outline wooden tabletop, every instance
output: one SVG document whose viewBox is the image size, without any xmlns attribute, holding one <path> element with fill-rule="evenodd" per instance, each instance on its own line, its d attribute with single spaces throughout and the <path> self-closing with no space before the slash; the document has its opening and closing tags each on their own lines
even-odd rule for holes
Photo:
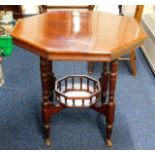
<svg viewBox="0 0 155 155">
<path fill-rule="evenodd" d="M 32 52 L 50 60 L 60 60 L 83 61 L 110 61 L 123 55 L 127 53 L 132 49 L 139 47 L 143 42 L 146 37 L 146 35 L 142 28 L 136 21 L 134 18 L 128 17 L 119 16 L 101 12 L 94 11 L 90 12 L 70 11 L 56 11 L 47 13 L 30 17 L 18 21 L 11 35 L 13 36 L 14 43 Z"/>
</svg>

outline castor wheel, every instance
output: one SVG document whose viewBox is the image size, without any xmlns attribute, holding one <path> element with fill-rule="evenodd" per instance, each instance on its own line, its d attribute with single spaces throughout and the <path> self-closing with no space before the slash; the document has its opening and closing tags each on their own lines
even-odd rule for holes
<svg viewBox="0 0 155 155">
<path fill-rule="evenodd" d="M 47 146 L 51 146 L 52 142 L 51 139 L 47 138 L 46 140 L 45 138 L 45 143 Z"/>
<path fill-rule="evenodd" d="M 112 143 L 111 139 L 105 139 L 106 144 L 108 147 L 112 147 Z"/>
</svg>

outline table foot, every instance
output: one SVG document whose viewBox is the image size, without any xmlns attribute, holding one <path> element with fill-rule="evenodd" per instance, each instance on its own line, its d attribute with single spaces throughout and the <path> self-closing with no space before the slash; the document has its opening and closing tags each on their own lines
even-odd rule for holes
<svg viewBox="0 0 155 155">
<path fill-rule="evenodd" d="M 108 147 L 112 147 L 112 143 L 111 139 L 105 139 L 105 142 Z"/>
<path fill-rule="evenodd" d="M 45 139 L 45 143 L 48 147 L 49 146 L 53 143 L 52 142 L 50 138 L 46 138 L 48 139 Z"/>
</svg>

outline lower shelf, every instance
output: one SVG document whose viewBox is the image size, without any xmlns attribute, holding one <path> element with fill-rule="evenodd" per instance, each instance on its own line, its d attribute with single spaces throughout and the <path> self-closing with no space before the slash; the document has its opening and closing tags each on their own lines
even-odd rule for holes
<svg viewBox="0 0 155 155">
<path fill-rule="evenodd" d="M 98 81 L 90 77 L 83 75 L 71 75 L 59 80 L 57 80 L 56 83 L 55 89 L 56 97 L 56 101 L 69 107 L 89 107 L 94 104 L 98 102 L 100 98 L 100 91 L 101 93 L 100 85 Z"/>
</svg>

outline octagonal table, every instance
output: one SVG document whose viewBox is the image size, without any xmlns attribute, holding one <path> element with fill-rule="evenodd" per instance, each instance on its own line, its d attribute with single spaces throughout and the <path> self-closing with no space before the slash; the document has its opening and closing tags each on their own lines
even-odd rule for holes
<svg viewBox="0 0 155 155">
<path fill-rule="evenodd" d="M 42 88 L 43 95 L 42 110 L 43 121 L 44 125 L 45 141 L 48 146 L 51 143 L 49 134 L 50 130 L 50 120 L 51 116 L 67 107 L 67 106 L 60 104 L 55 106 L 53 103 L 53 92 L 56 79 L 52 70 L 52 61 L 60 60 L 67 61 L 88 61 L 103 62 L 103 72 L 99 79 L 101 86 L 102 91 L 101 94 L 101 99 L 102 103 L 101 106 L 93 105 L 89 107 L 93 109 L 102 114 L 106 117 L 106 134 L 105 141 L 108 146 L 112 146 L 111 135 L 114 121 L 115 103 L 115 89 L 117 74 L 118 64 L 117 60 L 119 57 L 128 53 L 134 49 L 140 47 L 143 43 L 146 37 L 145 33 L 141 27 L 134 18 L 128 17 L 124 17 L 101 12 L 60 11 L 56 11 L 42 14 L 31 17 L 26 18 L 18 21 L 12 33 L 13 40 L 15 44 L 21 47 L 26 49 L 31 52 L 40 56 L 40 64 Z"/>
</svg>

